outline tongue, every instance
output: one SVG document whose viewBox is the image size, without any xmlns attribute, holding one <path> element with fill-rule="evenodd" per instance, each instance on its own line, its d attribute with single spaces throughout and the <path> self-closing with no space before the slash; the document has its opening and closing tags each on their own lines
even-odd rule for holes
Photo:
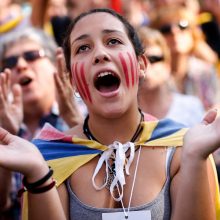
<svg viewBox="0 0 220 220">
<path fill-rule="evenodd" d="M 115 91 L 118 87 L 117 85 L 112 85 L 110 86 L 100 86 L 99 89 L 100 92 L 105 93 L 111 92 Z"/>
</svg>

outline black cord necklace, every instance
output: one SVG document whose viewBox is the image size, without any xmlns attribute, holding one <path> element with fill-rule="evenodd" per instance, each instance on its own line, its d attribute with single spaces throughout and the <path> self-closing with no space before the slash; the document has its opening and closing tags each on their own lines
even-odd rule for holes
<svg viewBox="0 0 220 220">
<path fill-rule="evenodd" d="M 110 158 L 112 161 L 111 165 L 108 168 L 109 172 L 106 187 L 109 191 L 112 182 L 113 181 L 116 174 L 115 169 L 115 151 L 114 151 Z M 83 128 L 84 133 L 89 140 L 93 140 L 98 142 L 100 143 L 93 135 L 90 130 L 88 124 L 89 116 L 88 114 L 84 121 Z M 144 120 L 144 115 L 139 108 L 140 115 L 141 113 L 141 118 L 138 126 L 133 136 L 130 141 L 134 143 L 138 136 L 139 136 L 143 129 L 143 126 L 141 125 Z M 107 176 L 106 176 L 104 181 L 106 181 Z M 139 147 L 138 147 L 134 150 L 136 151 Z M 129 154 L 128 156 L 125 157 L 129 157 Z"/>
<path fill-rule="evenodd" d="M 93 135 L 90 130 L 88 124 L 89 116 L 88 114 L 84 121 L 83 127 L 83 131 L 86 136 L 89 140 L 93 140 L 99 142 Z M 144 120 L 144 115 L 139 108 L 140 115 L 141 113 L 141 118 L 138 126 L 133 136 L 130 141 L 131 142 L 135 142 L 135 141 L 141 132 L 143 128 L 141 124 Z"/>
</svg>

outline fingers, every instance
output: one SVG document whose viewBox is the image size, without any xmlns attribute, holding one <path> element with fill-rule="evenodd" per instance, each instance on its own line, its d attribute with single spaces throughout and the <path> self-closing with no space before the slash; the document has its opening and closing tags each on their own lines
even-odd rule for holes
<svg viewBox="0 0 220 220">
<path fill-rule="evenodd" d="M 62 84 L 60 77 L 59 78 L 58 73 L 55 73 L 54 76 L 54 78 L 56 86 L 57 91 L 59 96 L 61 96 L 62 95 L 64 91 L 62 90 L 64 90 L 63 86 L 63 82 Z"/>
<path fill-rule="evenodd" d="M 202 123 L 206 125 L 212 123 L 215 119 L 217 115 L 217 109 L 212 109 L 208 111 L 203 120 Z"/>
<path fill-rule="evenodd" d="M 0 78 L 0 82 L 2 97 L 2 99 L 7 100 L 7 83 L 6 85 L 7 77 L 6 72 L 2 72 L 4 73 L 1 73 Z"/>
<path fill-rule="evenodd" d="M 5 108 L 6 100 L 4 92 L 4 89 L 2 84 L 3 82 L 3 78 L 4 77 L 0 76 L 0 109 L 1 111 Z"/>
<path fill-rule="evenodd" d="M 5 93 L 5 94 L 6 99 L 10 91 L 11 81 L 11 71 L 8 69 L 6 69 L 4 73 L 5 75 L 4 87 Z"/>
<path fill-rule="evenodd" d="M 56 52 L 56 58 L 58 70 L 58 72 L 60 76 L 64 76 L 67 72 L 65 64 L 64 54 L 63 53 L 62 48 L 58 48 Z"/>
<path fill-rule="evenodd" d="M 2 103 L 4 101 L 8 101 L 8 96 L 10 92 L 11 80 L 11 71 L 9 69 L 5 69 L 4 72 L 3 71 L 0 75 L 0 83 L 1 95 L 1 99 Z"/>
<path fill-rule="evenodd" d="M 70 75 L 66 68 L 65 60 L 62 48 L 58 48 L 56 52 L 56 58 L 58 73 L 59 76 L 62 81 L 62 82 L 67 83 L 65 82 L 70 82 Z"/>
<path fill-rule="evenodd" d="M 7 145 L 8 144 L 13 140 L 15 136 L 11 134 L 6 130 L 1 127 L 0 128 L 0 140 L 1 144 Z"/>
<path fill-rule="evenodd" d="M 60 77 L 62 77 L 64 73 L 63 74 L 64 71 L 62 63 L 62 52 L 59 47 L 56 52 L 56 60 L 58 73 Z"/>
<path fill-rule="evenodd" d="M 10 69 L 6 69 L 5 71 L 6 77 L 6 85 L 9 90 L 11 86 L 11 70 Z"/>
<path fill-rule="evenodd" d="M 23 108 L 22 97 L 22 90 L 20 85 L 19 84 L 15 84 L 15 86 L 14 84 L 12 88 L 13 98 L 14 96 L 13 103 L 14 105 L 18 107 L 16 108 Z"/>
</svg>

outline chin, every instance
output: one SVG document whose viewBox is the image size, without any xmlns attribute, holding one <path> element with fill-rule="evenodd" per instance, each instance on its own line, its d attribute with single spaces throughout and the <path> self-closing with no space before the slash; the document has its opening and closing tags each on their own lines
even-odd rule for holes
<svg viewBox="0 0 220 220">
<path fill-rule="evenodd" d="M 28 94 L 30 95 L 24 95 L 23 98 L 23 104 L 25 105 L 29 105 L 40 102 L 40 100 L 41 100 L 43 99 L 39 96 L 32 94 Z"/>
<path fill-rule="evenodd" d="M 108 107 L 104 109 L 102 109 L 102 115 L 106 118 L 114 119 L 117 118 L 121 117 L 126 111 L 126 109 L 121 106 L 116 107 L 118 108 L 115 107 L 115 108 L 112 106 L 111 105 L 108 109 Z"/>
</svg>

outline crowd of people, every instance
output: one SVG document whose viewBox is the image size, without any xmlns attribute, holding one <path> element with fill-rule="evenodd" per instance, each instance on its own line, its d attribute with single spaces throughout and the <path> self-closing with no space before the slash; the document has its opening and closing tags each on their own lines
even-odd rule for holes
<svg viewBox="0 0 220 220">
<path fill-rule="evenodd" d="M 218 113 L 220 109 L 220 0 L 177 0 L 173 1 L 161 0 L 42 0 L 19 1 L 1 0 L 0 5 L 0 179 L 0 220 L 41 219 L 95 219 L 150 219 L 155 220 L 184 219 L 205 220 L 220 219 L 220 198 L 219 194 L 220 164 L 220 120 Z"/>
</svg>

